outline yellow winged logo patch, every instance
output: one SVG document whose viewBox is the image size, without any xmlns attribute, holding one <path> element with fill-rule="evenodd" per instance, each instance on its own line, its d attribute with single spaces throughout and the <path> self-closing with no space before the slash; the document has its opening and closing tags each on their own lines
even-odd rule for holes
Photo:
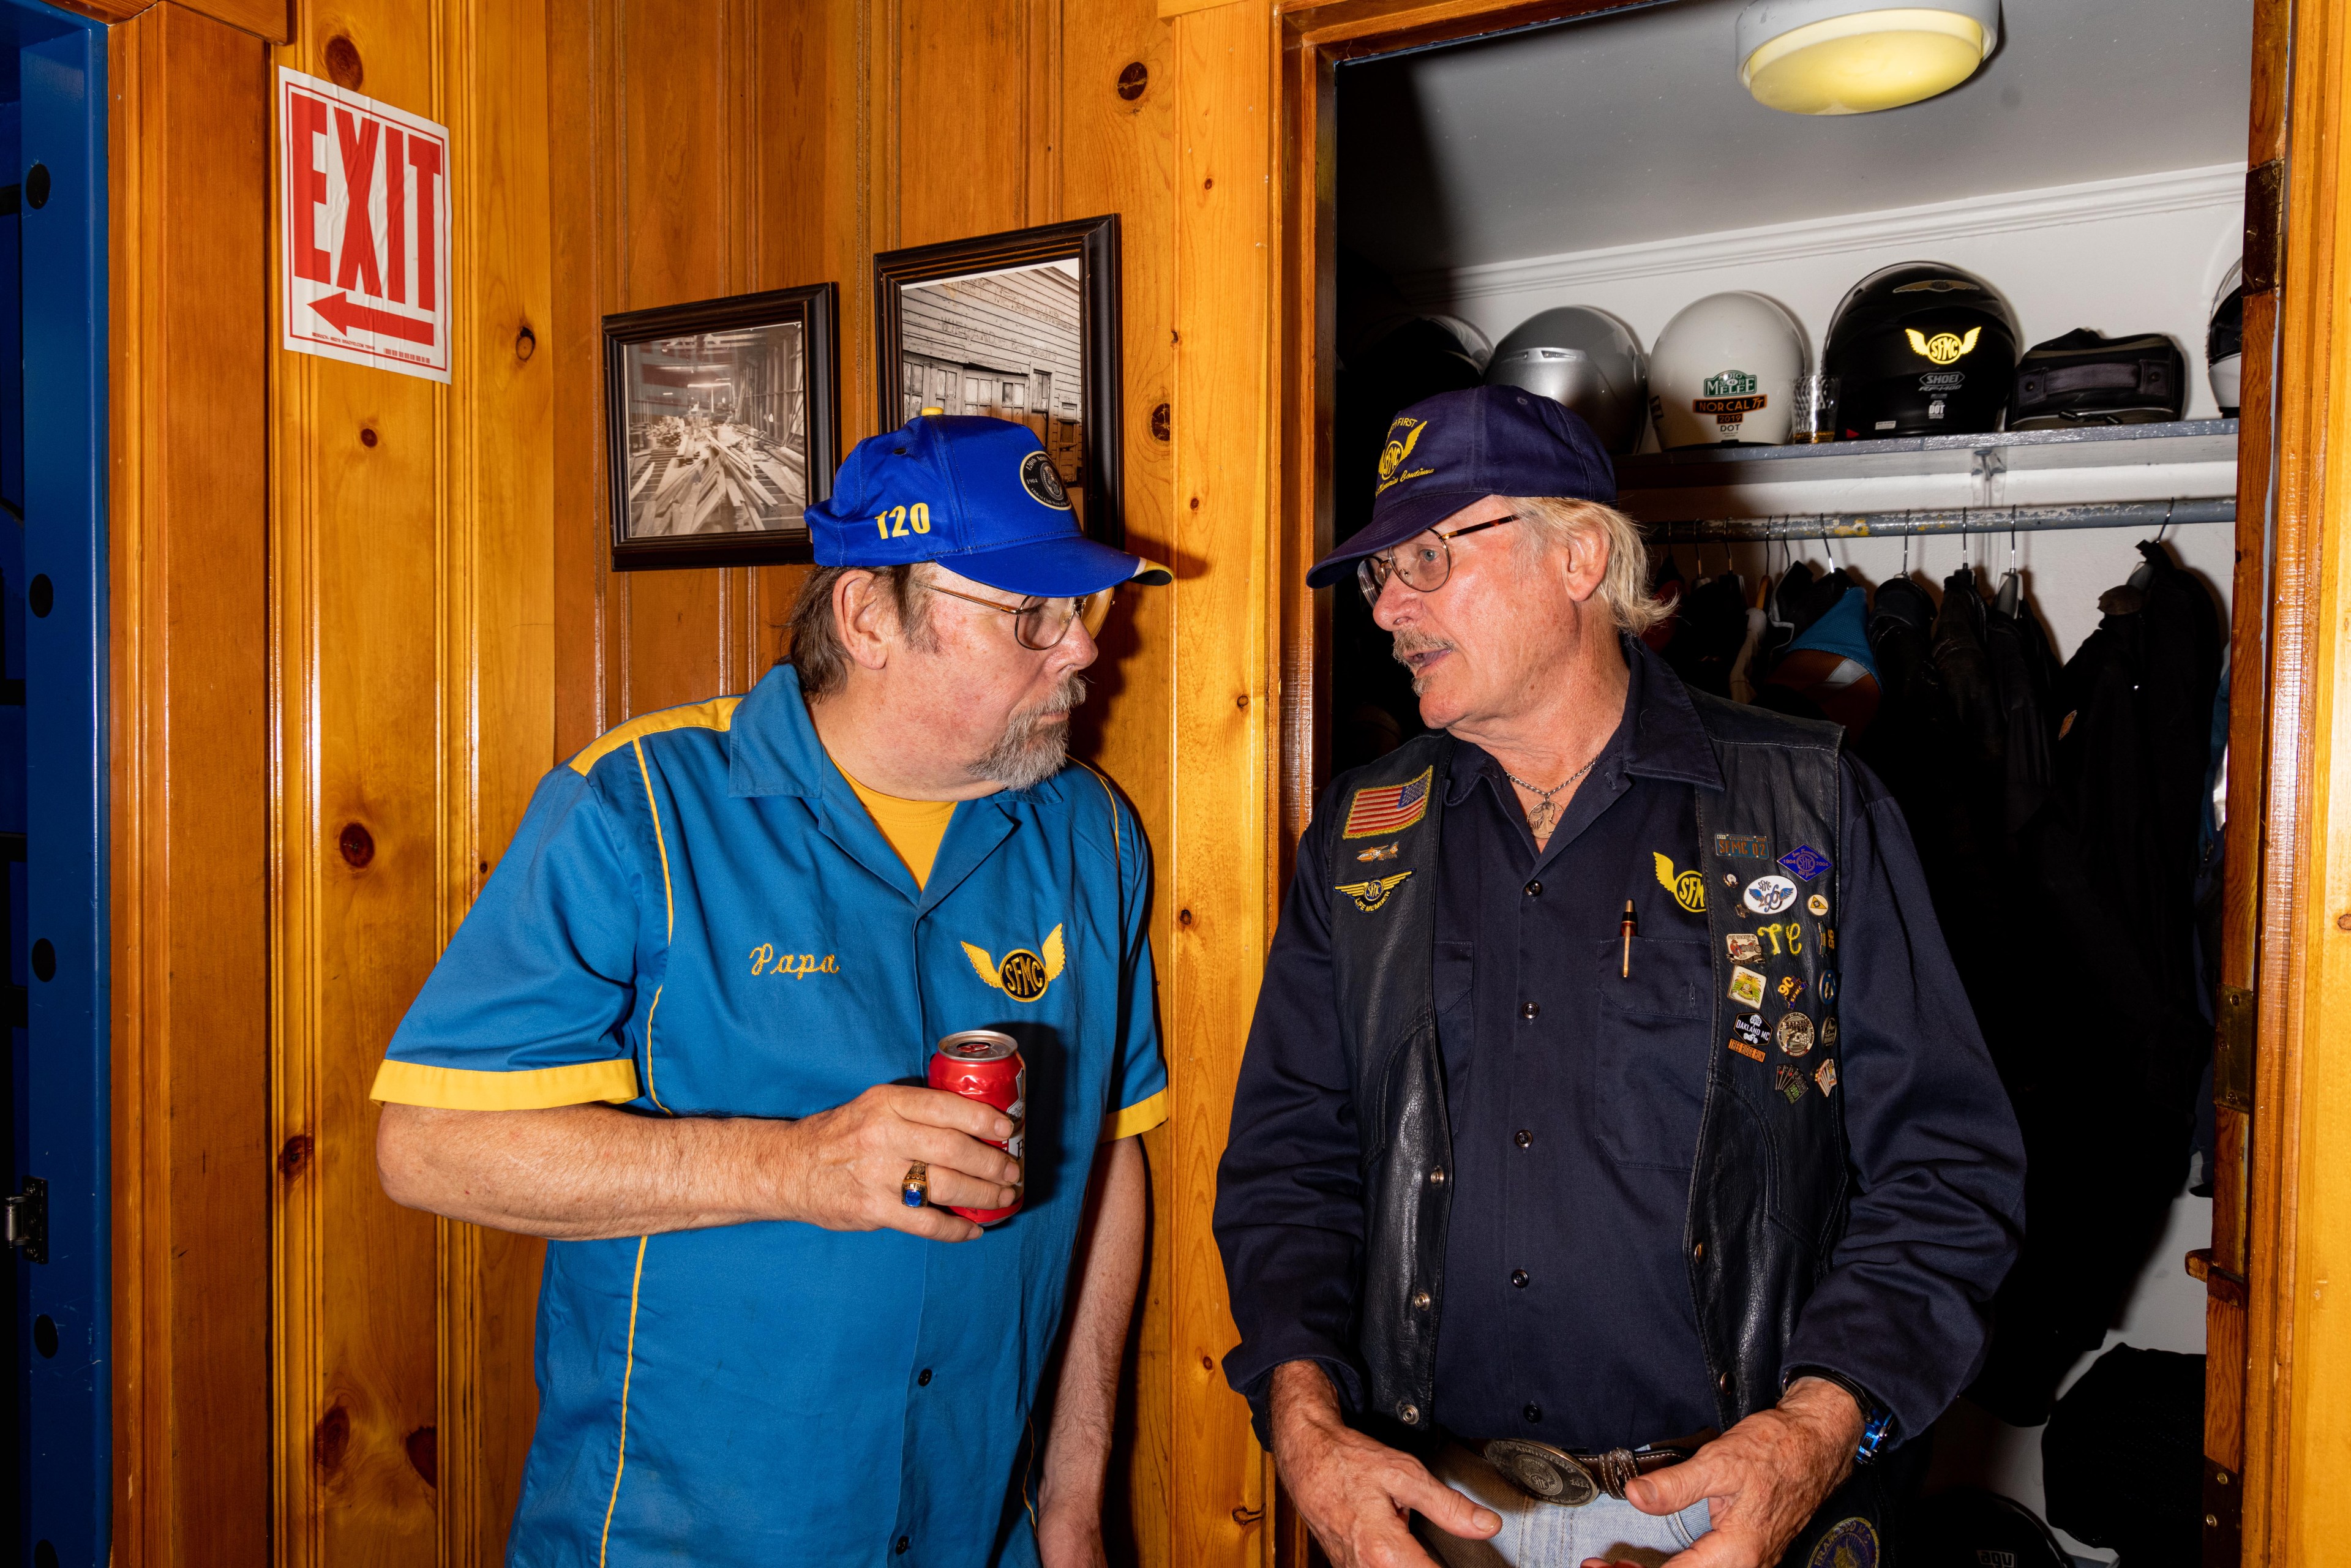
<svg viewBox="0 0 2351 1568">
<path fill-rule="evenodd" d="M 1051 982 L 1060 977 L 1067 965 L 1062 925 L 1057 925 L 1043 941 L 1040 954 L 1016 948 L 999 961 L 983 948 L 965 941 L 959 945 L 982 981 L 1019 1002 L 1033 1002 L 1042 998 Z"/>
<path fill-rule="evenodd" d="M 1382 907 L 1395 889 L 1415 873 L 1409 870 L 1385 877 L 1351 884 L 1337 884 L 1336 890 L 1350 896 L 1360 911 L 1370 913 Z"/>
<path fill-rule="evenodd" d="M 1938 365 L 1949 365 L 1973 350 L 1980 338 L 1982 327 L 1970 328 L 1964 337 L 1953 332 L 1939 332 L 1930 339 L 1915 327 L 1904 329 L 1908 344 L 1914 352 Z"/>
<path fill-rule="evenodd" d="M 1653 852 L 1656 878 L 1684 909 L 1693 914 L 1705 913 L 1705 888 L 1703 877 L 1695 870 L 1677 873 L 1672 860 L 1667 854 Z"/>
<path fill-rule="evenodd" d="M 1427 426 L 1427 422 L 1400 417 L 1390 426 L 1390 438 L 1383 449 L 1378 463 L 1378 489 L 1383 491 L 1395 483 L 1429 473 L 1428 469 L 1405 470 L 1404 466 Z M 1407 432 L 1400 441 L 1395 435 L 1399 426 Z"/>
</svg>

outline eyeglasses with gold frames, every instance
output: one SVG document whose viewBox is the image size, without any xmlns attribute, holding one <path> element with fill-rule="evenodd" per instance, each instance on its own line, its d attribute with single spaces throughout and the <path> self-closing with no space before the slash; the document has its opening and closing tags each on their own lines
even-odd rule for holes
<svg viewBox="0 0 2351 1568">
<path fill-rule="evenodd" d="M 1375 609 L 1389 579 L 1393 576 L 1411 589 L 1423 593 L 1433 592 L 1448 581 L 1452 562 L 1449 540 L 1518 519 L 1518 514 L 1509 514 L 1446 531 L 1428 529 L 1395 550 L 1366 557 L 1357 562 L 1357 583 L 1367 602 Z"/>
<path fill-rule="evenodd" d="M 1029 596 L 1012 605 L 932 584 L 929 591 L 1014 616 L 1015 639 L 1023 648 L 1038 652 L 1048 651 L 1061 643 L 1073 621 L 1083 624 L 1090 637 L 1097 635 L 1105 622 L 1114 596 L 1114 590 L 1106 590 L 1084 596 L 1047 598 Z"/>
</svg>

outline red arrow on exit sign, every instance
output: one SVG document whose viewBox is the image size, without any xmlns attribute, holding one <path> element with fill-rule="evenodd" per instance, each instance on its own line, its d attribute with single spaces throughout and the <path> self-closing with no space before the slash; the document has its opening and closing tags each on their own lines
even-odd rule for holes
<svg viewBox="0 0 2351 1568">
<path fill-rule="evenodd" d="M 431 319 L 420 319 L 388 310 L 373 308 L 350 300 L 340 292 L 311 302 L 308 307 L 348 337 L 361 332 L 429 345 L 435 340 L 435 325 Z"/>
</svg>

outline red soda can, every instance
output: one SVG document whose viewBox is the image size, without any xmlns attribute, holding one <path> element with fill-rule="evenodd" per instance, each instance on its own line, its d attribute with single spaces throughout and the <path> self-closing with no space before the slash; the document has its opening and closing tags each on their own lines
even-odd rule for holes
<svg viewBox="0 0 2351 1568">
<path fill-rule="evenodd" d="M 1026 1068 L 1013 1038 L 997 1030 L 975 1030 L 954 1032 L 940 1040 L 927 1068 L 928 1086 L 987 1103 L 1002 1112 L 1014 1124 L 1008 1140 L 985 1140 L 1010 1154 L 1022 1166 L 1022 1177 L 1016 1177 L 1016 1186 L 1025 1176 L 1024 1143 L 1026 1100 Z M 1021 1204 L 1017 1197 L 1011 1207 L 982 1209 L 954 1207 L 952 1212 L 983 1226 L 991 1225 L 1016 1214 Z"/>
</svg>

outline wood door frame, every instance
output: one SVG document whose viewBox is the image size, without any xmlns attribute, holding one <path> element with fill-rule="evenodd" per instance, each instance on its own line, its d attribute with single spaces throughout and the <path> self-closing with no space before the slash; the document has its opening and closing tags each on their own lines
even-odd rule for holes
<svg viewBox="0 0 2351 1568">
<path fill-rule="evenodd" d="M 2300 1085 L 2319 1068 L 2317 986 L 2351 1000 L 2351 977 L 2313 977 L 2303 955 L 2323 919 L 2324 859 L 2351 871 L 2351 831 L 2331 836 L 2309 819 L 2314 789 L 2326 787 L 2334 625 L 2351 599 L 2351 580 L 2327 567 L 2320 548 L 2331 529 L 2328 435 L 2346 416 L 2329 395 L 2330 373 L 2351 343 L 2351 262 L 2335 263 L 2336 188 L 2351 172 L 2340 151 L 2351 25 L 2326 7 L 2257 0 L 2249 165 L 2280 160 L 2283 237 L 2271 289 L 2248 289 L 2246 379 L 2231 640 L 2233 670 L 2224 980 L 2244 992 L 2249 1035 L 2233 1061 L 2253 1082 L 2220 1112 L 2221 1155 L 2208 1283 L 2210 1385 L 2206 1428 L 2209 1563 L 2264 1563 L 2316 1537 L 2301 1515 L 2325 1490 L 2309 1458 L 2319 1436 L 2344 1437 L 2351 1420 L 2319 1416 L 2311 1373 L 2295 1375 L 2295 1324 L 2314 1299 L 2296 1286 L 2296 1242 L 2312 1239 L 2297 1197 L 2312 1134 Z M 1280 885 L 1328 773 L 1330 601 L 1304 586 L 1305 570 L 1332 545 L 1330 412 L 1335 401 L 1335 68 L 1347 60 L 1656 4 L 1658 0 L 1293 0 L 1272 8 L 1280 112 L 1273 196 L 1279 313 L 1272 335 L 1276 636 L 1282 683 L 1277 811 Z M 1306 1562 L 1304 1530 L 1285 1500 L 1273 1546 L 1280 1562 Z M 2339 1178 L 2346 1218 L 2323 1235 L 2351 1239 L 2351 1158 Z M 2230 1511 L 2247 1498 L 2241 1552 Z M 2321 62 L 2294 79 L 2292 58 Z"/>
</svg>

